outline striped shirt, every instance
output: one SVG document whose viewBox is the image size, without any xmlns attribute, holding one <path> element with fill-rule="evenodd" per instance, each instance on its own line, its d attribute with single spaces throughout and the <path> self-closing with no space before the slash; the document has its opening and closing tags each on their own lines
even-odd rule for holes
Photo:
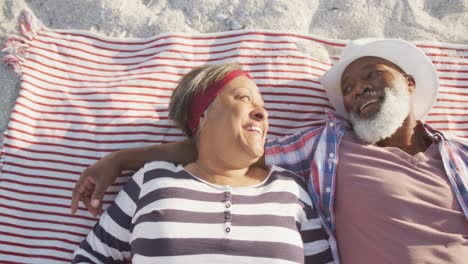
<svg viewBox="0 0 468 264">
<path fill-rule="evenodd" d="M 339 147 L 346 132 L 350 127 L 349 123 L 335 115 L 330 111 L 326 110 L 327 114 L 327 120 L 323 126 L 310 128 L 296 134 L 277 139 L 272 139 L 267 142 L 265 148 L 265 160 L 267 165 L 273 164 L 283 167 L 296 173 L 303 177 L 308 179 L 308 191 L 320 215 L 324 220 L 324 227 L 330 235 L 329 241 L 335 260 L 339 262 L 338 251 L 335 238 L 335 212 L 334 212 L 336 172 L 339 159 Z M 468 220 L 468 194 L 467 190 L 468 184 L 468 147 L 465 140 L 454 138 L 449 138 L 441 132 L 423 123 L 427 136 L 437 144 L 444 165 L 445 171 L 450 182 L 452 189 L 465 216 Z"/>
<path fill-rule="evenodd" d="M 236 188 L 211 184 L 187 172 L 183 167 L 164 162 L 154 162 L 147 164 L 133 176 L 129 182 L 118 195 L 113 203 L 102 216 L 91 232 L 75 252 L 73 263 L 116 263 L 131 259 L 133 263 L 326 263 L 333 262 L 327 235 L 318 216 L 314 210 L 304 182 L 299 176 L 278 167 L 273 167 L 268 176 L 262 183 L 252 186 Z"/>
</svg>

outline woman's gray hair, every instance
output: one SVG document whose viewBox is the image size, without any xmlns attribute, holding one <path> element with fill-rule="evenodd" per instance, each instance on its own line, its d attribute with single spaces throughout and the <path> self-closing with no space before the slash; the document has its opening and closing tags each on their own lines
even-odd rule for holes
<svg viewBox="0 0 468 264">
<path fill-rule="evenodd" d="M 221 65 L 206 65 L 193 69 L 181 78 L 172 94 L 169 106 L 169 118 L 173 120 L 177 127 L 179 127 L 189 138 L 193 138 L 197 135 L 193 135 L 189 127 L 188 122 L 190 114 L 190 108 L 193 97 L 196 93 L 205 91 L 211 84 L 220 80 L 232 71 L 240 69 L 240 66 L 235 64 L 223 64 Z"/>
</svg>

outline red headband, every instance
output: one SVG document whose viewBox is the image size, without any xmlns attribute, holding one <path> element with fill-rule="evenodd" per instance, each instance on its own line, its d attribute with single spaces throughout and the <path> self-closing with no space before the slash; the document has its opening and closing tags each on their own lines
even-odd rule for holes
<svg viewBox="0 0 468 264">
<path fill-rule="evenodd" d="M 191 103 L 188 124 L 193 136 L 195 136 L 199 123 L 200 118 L 203 113 L 210 104 L 214 99 L 223 89 L 227 84 L 235 78 L 240 76 L 244 76 L 250 79 L 252 79 L 247 72 L 240 70 L 234 70 L 226 75 L 220 80 L 211 84 L 202 92 L 200 91 L 194 95 Z"/>
</svg>

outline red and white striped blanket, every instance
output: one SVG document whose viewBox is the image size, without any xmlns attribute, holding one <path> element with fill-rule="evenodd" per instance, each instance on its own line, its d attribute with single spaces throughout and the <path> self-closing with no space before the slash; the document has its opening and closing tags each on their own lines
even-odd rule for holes
<svg viewBox="0 0 468 264">
<path fill-rule="evenodd" d="M 178 140 L 184 137 L 167 118 L 167 108 L 171 91 L 180 77 L 194 67 L 208 63 L 239 63 L 250 73 L 260 87 L 270 114 L 270 136 L 285 135 L 316 124 L 323 118 L 324 109 L 331 107 L 317 79 L 333 64 L 346 41 L 313 36 L 261 30 L 247 30 L 207 34 L 167 33 L 144 39 L 120 39 L 104 37 L 86 31 L 50 29 L 44 26 L 27 11 L 20 22 L 22 36 L 12 36 L 5 41 L 4 61 L 15 69 L 21 76 L 20 94 L 13 109 L 3 144 L 0 180 L 0 262 L 43 263 L 70 262 L 73 252 L 85 235 L 90 231 L 96 220 L 82 206 L 76 215 L 71 215 L 69 207 L 72 189 L 82 170 L 107 153 L 119 149 Z M 443 43 L 415 42 L 434 62 L 440 77 L 440 91 L 436 102 L 426 121 L 437 128 L 468 139 L 468 46 Z M 129 175 L 120 178 L 104 198 L 108 206 Z"/>
</svg>

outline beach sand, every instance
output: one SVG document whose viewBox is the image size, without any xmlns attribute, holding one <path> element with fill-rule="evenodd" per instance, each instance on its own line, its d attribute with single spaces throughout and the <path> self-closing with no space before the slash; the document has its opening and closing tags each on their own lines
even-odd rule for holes
<svg viewBox="0 0 468 264">
<path fill-rule="evenodd" d="M 214 32 L 243 29 L 266 29 L 307 34 L 313 34 L 325 37 L 343 39 L 354 39 L 364 37 L 390 37 L 411 40 L 424 40 L 468 44 L 468 0 L 352 0 L 236 0 L 232 1 L 210 0 L 0 0 L 0 43 L 4 41 L 8 34 L 19 34 L 18 18 L 22 10 L 29 8 L 48 28 L 89 30 L 103 35 L 117 37 L 146 37 L 165 32 Z M 4 131 L 19 89 L 19 77 L 11 70 L 1 63 L 0 70 L 0 131 Z"/>
</svg>

